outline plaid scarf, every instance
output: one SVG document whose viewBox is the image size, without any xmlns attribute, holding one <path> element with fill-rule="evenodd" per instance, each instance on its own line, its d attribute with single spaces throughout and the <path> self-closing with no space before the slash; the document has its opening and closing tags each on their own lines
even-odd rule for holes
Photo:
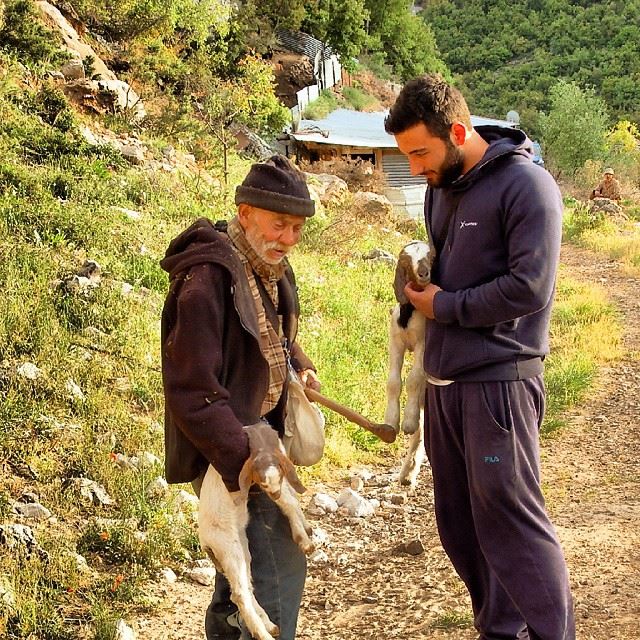
<svg viewBox="0 0 640 640">
<path fill-rule="evenodd" d="M 227 233 L 238 256 L 243 264 L 254 300 L 259 325 L 261 350 L 269 364 L 269 387 L 262 404 L 261 415 L 265 415 L 276 406 L 282 394 L 285 380 L 287 375 L 287 362 L 282 342 L 281 327 L 278 333 L 267 317 L 256 277 L 259 277 L 264 286 L 276 309 L 278 308 L 278 297 L 277 282 L 284 276 L 285 264 L 270 265 L 263 261 L 251 246 L 237 217 L 228 222 Z"/>
</svg>

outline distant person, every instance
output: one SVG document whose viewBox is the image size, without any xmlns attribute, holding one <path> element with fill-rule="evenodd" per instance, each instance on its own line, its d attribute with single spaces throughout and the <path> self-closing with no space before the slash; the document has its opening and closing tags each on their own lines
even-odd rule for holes
<svg viewBox="0 0 640 640">
<path fill-rule="evenodd" d="M 248 438 L 243 426 L 265 421 L 283 437 L 288 385 L 288 357 L 306 385 L 319 390 L 320 385 L 313 365 L 296 342 L 299 306 L 294 275 L 286 256 L 299 241 L 306 221 L 316 211 L 302 173 L 283 156 L 274 156 L 266 162 L 254 164 L 236 191 L 237 214 L 224 226 L 201 217 L 172 241 L 161 264 L 170 275 L 170 287 L 162 313 L 162 366 L 165 400 L 165 451 L 166 479 L 171 483 L 192 482 L 198 496 L 207 467 L 213 464 L 230 492 L 239 491 L 239 474 L 249 454 Z M 293 640 L 306 576 L 306 557 L 292 538 L 289 522 L 274 501 L 255 484 L 249 491 L 247 536 L 252 560 L 251 571 L 256 598 L 280 630 L 280 640 Z M 237 618 L 237 609 L 230 599 L 230 586 L 224 575 L 217 572 L 213 597 L 205 616 L 206 640 L 248 640 L 249 635 Z"/>
<path fill-rule="evenodd" d="M 566 564 L 557 535 L 546 512 L 540 481 L 539 433 L 545 406 L 543 361 L 549 350 L 549 322 L 560 248 L 563 206 L 560 191 L 549 173 L 532 162 L 532 143 L 521 130 L 492 126 L 473 127 L 464 96 L 439 76 L 425 75 L 406 83 L 385 121 L 386 131 L 394 135 L 400 150 L 408 157 L 412 175 L 424 175 L 428 184 L 425 205 L 426 227 L 437 252 L 431 282 L 422 291 L 410 284 L 404 290 L 412 305 L 427 317 L 424 365 L 427 376 L 425 428 L 425 444 L 433 475 L 436 520 L 442 545 L 470 593 L 475 625 L 481 640 L 575 640 L 574 612 Z"/>
<path fill-rule="evenodd" d="M 620 183 L 614 176 L 614 170 L 609 167 L 605 168 L 603 178 L 599 185 L 592 191 L 590 199 L 599 198 L 607 198 L 614 201 L 621 201 L 621 196 Z"/>
</svg>

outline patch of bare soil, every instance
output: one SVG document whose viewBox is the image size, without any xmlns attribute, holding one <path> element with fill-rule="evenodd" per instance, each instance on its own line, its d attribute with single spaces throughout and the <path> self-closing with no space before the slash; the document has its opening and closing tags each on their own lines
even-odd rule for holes
<svg viewBox="0 0 640 640">
<path fill-rule="evenodd" d="M 618 363 L 601 371 L 597 385 L 581 407 L 571 411 L 560 434 L 543 442 L 543 477 L 548 506 L 564 547 L 570 569 L 579 640 L 631 640 L 640 638 L 640 599 L 638 595 L 640 572 L 640 329 L 640 305 L 637 298 L 640 288 L 638 279 L 626 276 L 617 263 L 568 245 L 563 247 L 563 270 L 574 279 L 601 283 L 619 311 L 624 331 L 624 357 Z M 336 514 L 309 518 L 311 524 L 328 532 L 327 563 L 311 563 L 299 626 L 298 640 L 343 640 L 411 638 L 474 640 L 477 636 L 472 627 L 467 595 L 441 548 L 436 531 L 429 468 L 422 469 L 417 490 L 406 502 L 382 507 L 369 519 L 355 519 Z M 133 622 L 141 640 L 203 640 L 202 622 L 211 589 L 180 580 L 176 584 L 159 588 L 166 596 L 162 610 L 154 617 Z M 399 487 L 384 482 L 388 469 L 371 469 L 377 474 L 362 492 L 368 497 L 383 497 L 402 493 Z M 399 544 L 420 538 L 425 552 L 415 556 L 396 551 Z M 350 472 L 346 472 L 329 486 L 311 488 L 336 494 L 348 483 Z"/>
</svg>

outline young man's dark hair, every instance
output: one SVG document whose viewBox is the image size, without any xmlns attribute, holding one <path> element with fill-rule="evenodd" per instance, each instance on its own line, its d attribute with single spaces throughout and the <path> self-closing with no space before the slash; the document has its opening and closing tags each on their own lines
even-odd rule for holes
<svg viewBox="0 0 640 640">
<path fill-rule="evenodd" d="M 448 139 L 451 125 L 456 122 L 461 122 L 471 130 L 471 116 L 466 102 L 460 91 L 448 84 L 440 75 L 424 75 L 407 82 L 385 121 L 385 130 L 391 134 L 400 133 L 408 128 L 421 122 L 427 126 L 432 134 L 443 139 Z"/>
</svg>

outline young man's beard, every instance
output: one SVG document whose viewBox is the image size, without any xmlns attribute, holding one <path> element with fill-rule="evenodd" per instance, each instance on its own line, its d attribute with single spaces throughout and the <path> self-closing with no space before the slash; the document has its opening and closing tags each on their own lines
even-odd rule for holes
<svg viewBox="0 0 640 640">
<path fill-rule="evenodd" d="M 251 246 L 261 259 L 268 264 L 272 265 L 276 265 L 280 263 L 285 256 L 275 259 L 268 256 L 267 252 L 272 249 L 276 249 L 285 253 L 288 253 L 288 247 L 277 241 L 273 241 L 269 242 L 265 241 L 257 228 L 250 225 L 245 231 L 246 238 Z"/>
<path fill-rule="evenodd" d="M 447 151 L 444 159 L 437 173 L 437 178 L 431 180 L 427 177 L 427 181 L 430 187 L 439 188 L 448 187 L 463 174 L 464 155 L 463 152 L 449 140 L 445 140 Z"/>
</svg>

